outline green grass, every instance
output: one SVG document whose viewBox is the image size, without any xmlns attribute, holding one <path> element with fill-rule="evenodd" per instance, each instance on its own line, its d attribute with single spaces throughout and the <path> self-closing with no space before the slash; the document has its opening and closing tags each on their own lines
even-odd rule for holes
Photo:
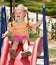
<svg viewBox="0 0 56 65">
<path fill-rule="evenodd" d="M 56 56 L 56 49 L 49 49 L 49 57 L 51 58 L 55 58 Z"/>
</svg>

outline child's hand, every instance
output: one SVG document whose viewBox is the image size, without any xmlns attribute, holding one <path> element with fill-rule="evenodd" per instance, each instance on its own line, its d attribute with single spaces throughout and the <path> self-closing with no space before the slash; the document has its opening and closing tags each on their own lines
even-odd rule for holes
<svg viewBox="0 0 56 65">
<path fill-rule="evenodd" d="M 7 36 L 4 34 L 2 34 L 2 38 L 5 38 Z"/>
<path fill-rule="evenodd" d="M 34 25 L 31 27 L 34 29 L 36 29 L 36 26 Z"/>
<path fill-rule="evenodd" d="M 9 33 L 9 31 L 6 31 L 3 35 L 2 33 L 2 38 L 5 38 Z"/>
</svg>

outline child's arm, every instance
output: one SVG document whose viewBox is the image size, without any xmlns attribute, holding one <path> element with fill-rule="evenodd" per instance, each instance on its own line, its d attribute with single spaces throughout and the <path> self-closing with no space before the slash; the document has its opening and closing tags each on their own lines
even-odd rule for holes
<svg viewBox="0 0 56 65">
<path fill-rule="evenodd" d="M 2 33 L 2 38 L 4 38 L 12 31 L 8 30 L 3 34 Z"/>
<path fill-rule="evenodd" d="M 36 23 L 31 26 L 36 29 L 38 27 L 42 24 L 42 19 L 40 20 Z"/>
<path fill-rule="evenodd" d="M 11 25 L 11 23 L 8 23 L 8 28 L 6 32 L 2 34 L 2 38 L 3 38 L 9 35 L 12 31 L 13 26 L 12 28 Z"/>
</svg>

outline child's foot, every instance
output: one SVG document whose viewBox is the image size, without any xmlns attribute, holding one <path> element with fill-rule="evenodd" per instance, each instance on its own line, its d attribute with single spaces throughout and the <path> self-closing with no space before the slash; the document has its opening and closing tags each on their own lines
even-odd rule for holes
<svg viewBox="0 0 56 65">
<path fill-rule="evenodd" d="M 25 50 L 27 51 L 24 51 L 21 53 L 22 57 L 26 57 L 31 56 L 31 52 L 29 50 Z"/>
<path fill-rule="evenodd" d="M 16 56 L 16 51 L 14 49 L 10 49 L 10 56 L 11 58 L 15 58 Z"/>
</svg>

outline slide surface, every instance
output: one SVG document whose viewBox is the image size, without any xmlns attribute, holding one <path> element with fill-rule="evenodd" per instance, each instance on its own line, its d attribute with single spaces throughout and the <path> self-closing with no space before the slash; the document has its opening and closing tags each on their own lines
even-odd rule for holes
<svg viewBox="0 0 56 65">
<path fill-rule="evenodd" d="M 36 65 L 37 52 L 37 48 L 38 44 L 37 46 L 36 42 L 30 42 L 29 46 L 30 50 L 32 53 L 33 54 L 29 57 L 22 57 L 21 55 L 22 49 L 22 45 L 19 45 L 16 53 L 17 57 L 14 59 L 10 58 L 9 50 L 10 46 L 9 48 L 9 42 L 8 37 L 6 37 L 3 42 L 2 52 L 1 59 L 1 65 Z"/>
</svg>

